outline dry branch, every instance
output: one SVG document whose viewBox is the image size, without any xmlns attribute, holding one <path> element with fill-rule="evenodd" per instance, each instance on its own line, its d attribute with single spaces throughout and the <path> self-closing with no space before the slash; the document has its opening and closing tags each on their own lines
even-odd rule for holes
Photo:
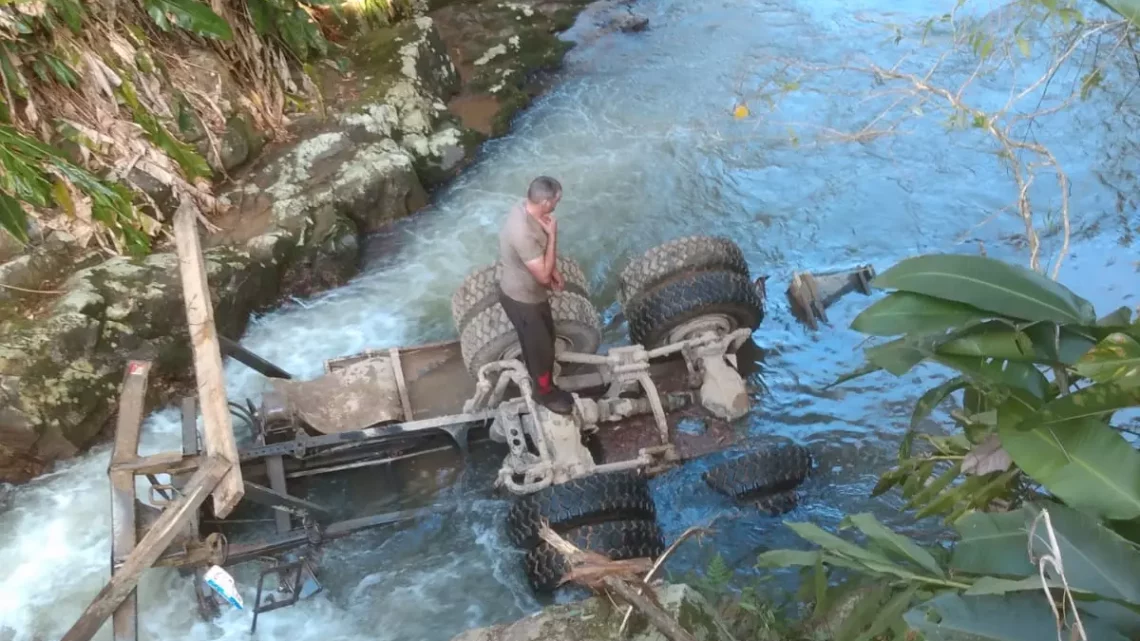
<svg viewBox="0 0 1140 641">
<path fill-rule="evenodd" d="M 1031 140 L 1020 132 L 1032 126 L 1037 119 L 1062 111 L 1080 100 L 1084 84 L 1061 97 L 1050 96 L 1054 104 L 1042 107 L 1051 82 L 1065 66 L 1073 63 L 1077 52 L 1087 48 L 1096 38 L 1099 55 L 1111 58 L 1128 48 L 1128 23 L 1123 20 L 1081 23 L 1058 38 L 1045 71 L 1022 86 L 1015 82 L 1004 105 L 989 113 L 971 103 L 966 97 L 967 90 L 983 76 L 1006 67 L 1016 70 L 1016 63 L 1010 50 L 1003 55 L 974 54 L 979 58 L 957 86 L 945 86 L 936 79 L 953 54 L 961 54 L 960 47 L 970 46 L 975 33 L 959 24 L 955 11 L 950 17 L 955 45 L 918 73 L 904 70 L 907 55 L 888 68 L 872 63 L 815 64 L 784 57 L 761 58 L 778 71 L 762 83 L 760 91 L 775 110 L 777 104 L 769 96 L 772 85 L 782 86 L 784 91 L 811 91 L 847 97 L 857 101 L 887 97 L 889 105 L 879 110 L 862 126 L 845 133 L 817 125 L 806 125 L 823 131 L 817 141 L 862 142 L 896 134 L 905 120 L 923 116 L 925 109 L 933 108 L 956 120 L 970 122 L 996 142 L 1000 158 L 1008 162 L 1017 193 L 1012 209 L 1022 221 L 1032 268 L 1041 272 L 1041 240 L 1029 191 L 1040 171 L 1053 172 L 1060 193 L 1059 216 L 1061 243 L 1049 275 L 1056 280 L 1070 246 L 1071 237 L 1069 179 L 1057 158 L 1047 146 Z M 849 92 L 803 87 L 809 78 L 829 73 L 867 75 L 876 86 L 867 91 Z M 1017 112 L 1015 108 L 1034 94 L 1041 94 L 1036 109 Z M 1115 40 L 1101 53 L 1099 39 L 1111 35 Z M 1010 26 L 1000 20 L 994 32 Z"/>
<path fill-rule="evenodd" d="M 648 560 L 614 561 L 594 552 L 581 550 L 560 536 L 544 523 L 539 531 L 539 537 L 564 557 L 570 569 L 566 578 L 597 590 L 608 590 L 645 615 L 652 625 L 671 641 L 695 641 L 691 634 L 686 631 L 661 608 L 629 583 L 630 579 L 638 582 L 637 575 L 649 567 Z"/>
</svg>

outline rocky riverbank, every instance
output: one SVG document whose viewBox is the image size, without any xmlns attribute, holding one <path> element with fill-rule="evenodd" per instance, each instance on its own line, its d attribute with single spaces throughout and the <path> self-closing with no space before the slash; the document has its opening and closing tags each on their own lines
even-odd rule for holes
<svg viewBox="0 0 1140 641">
<path fill-rule="evenodd" d="M 285 296 L 306 295 L 342 284 L 359 269 L 361 238 L 425 206 L 431 189 L 447 181 L 471 161 L 481 140 L 506 133 L 512 117 L 542 90 L 541 73 L 557 68 L 570 45 L 556 36 L 571 25 L 589 0 L 432 1 L 415 18 L 359 36 L 352 50 L 350 76 L 327 74 L 320 82 L 329 102 L 323 114 L 298 119 L 294 143 L 260 150 L 260 137 L 243 125 L 223 147 L 232 169 L 244 163 L 238 179 L 220 197 L 229 208 L 206 237 L 208 270 L 219 333 L 239 337 L 251 313 L 274 306 Z M 113 415 L 124 364 L 129 357 L 154 360 L 152 405 L 171 401 L 169 389 L 192 376 L 177 260 L 171 247 L 161 247 L 144 259 L 116 258 L 90 265 L 92 258 L 74 255 L 66 233 L 53 232 L 38 248 L 0 264 L 0 299 L 7 309 L 0 330 L 0 482 L 20 482 L 43 472 L 53 461 L 72 456 L 94 442 Z"/>
</svg>

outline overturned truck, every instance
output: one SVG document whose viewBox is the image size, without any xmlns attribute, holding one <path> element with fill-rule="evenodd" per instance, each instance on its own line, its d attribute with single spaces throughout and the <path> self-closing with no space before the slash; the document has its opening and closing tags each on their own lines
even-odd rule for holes
<svg viewBox="0 0 1140 641">
<path fill-rule="evenodd" d="M 514 330 L 497 298 L 498 264 L 473 271 L 453 295 L 451 309 L 459 340 L 374 350 L 326 361 L 323 376 L 303 381 L 221 337 L 218 349 L 267 376 L 270 384 L 258 403 L 225 400 L 232 419 L 249 426 L 249 441 L 237 449 L 242 491 L 239 509 L 219 515 L 201 497 L 204 467 L 217 462 L 198 427 L 198 405 L 193 398 L 183 401 L 183 449 L 139 458 L 137 444 L 147 364 L 131 362 L 126 376 L 111 467 L 113 522 L 112 573 L 139 572 L 145 566 L 174 566 L 194 576 L 204 616 L 221 606 L 220 595 L 204 586 L 206 570 L 257 559 L 265 562 L 251 607 L 255 629 L 259 614 L 291 604 L 319 589 L 314 551 L 324 542 L 361 530 L 416 518 L 441 508 L 412 509 L 380 514 L 348 514 L 321 504 L 308 490 L 314 477 L 369 468 L 452 448 L 464 453 L 472 440 L 490 440 L 504 451 L 494 486 L 512 498 L 505 526 L 511 542 L 527 551 L 524 569 L 535 590 L 552 590 L 564 580 L 565 564 L 537 535 L 543 522 L 576 544 L 616 559 L 659 556 L 664 547 L 647 478 L 709 451 L 708 445 L 679 442 L 675 429 L 678 412 L 700 412 L 728 422 L 746 415 L 751 404 L 738 353 L 764 318 L 765 279 L 753 279 L 740 248 L 728 238 L 693 236 L 667 242 L 633 259 L 620 273 L 617 298 L 628 327 L 629 343 L 600 352 L 603 328 L 581 268 L 565 256 L 557 260 L 566 288 L 551 295 L 556 339 L 556 383 L 574 395 L 574 411 L 560 416 L 535 403 Z M 814 321 L 833 300 L 850 290 L 866 291 L 869 267 L 821 277 L 797 273 L 788 294 L 794 308 Z M 113 607 L 115 639 L 135 639 L 134 597 L 123 597 L 84 613 L 96 618 Z M 277 532 L 250 531 L 239 515 L 256 509 L 271 509 Z M 135 476 L 150 479 L 148 503 L 134 496 Z M 207 481 L 217 484 L 225 472 L 218 468 Z M 143 558 L 143 543 L 158 547 Z M 607 426 L 621 424 L 620 439 Z"/>
</svg>

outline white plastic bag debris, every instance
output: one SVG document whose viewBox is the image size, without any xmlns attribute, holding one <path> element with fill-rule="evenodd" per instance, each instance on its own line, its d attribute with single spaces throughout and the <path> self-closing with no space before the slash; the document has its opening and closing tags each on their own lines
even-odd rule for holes
<svg viewBox="0 0 1140 641">
<path fill-rule="evenodd" d="M 243 609 L 243 601 L 232 576 L 221 567 L 214 565 L 205 573 L 204 578 L 205 582 L 231 604 L 239 609 Z"/>
</svg>

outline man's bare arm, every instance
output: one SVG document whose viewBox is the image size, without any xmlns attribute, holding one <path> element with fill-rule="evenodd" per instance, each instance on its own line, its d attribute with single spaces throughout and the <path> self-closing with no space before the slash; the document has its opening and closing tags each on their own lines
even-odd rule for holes
<svg viewBox="0 0 1140 641">
<path fill-rule="evenodd" d="M 544 226 L 548 234 L 548 240 L 542 256 L 526 262 L 525 265 L 538 282 L 546 288 L 552 285 L 556 266 L 557 244 L 557 223 L 552 216 L 551 224 Z"/>
</svg>

